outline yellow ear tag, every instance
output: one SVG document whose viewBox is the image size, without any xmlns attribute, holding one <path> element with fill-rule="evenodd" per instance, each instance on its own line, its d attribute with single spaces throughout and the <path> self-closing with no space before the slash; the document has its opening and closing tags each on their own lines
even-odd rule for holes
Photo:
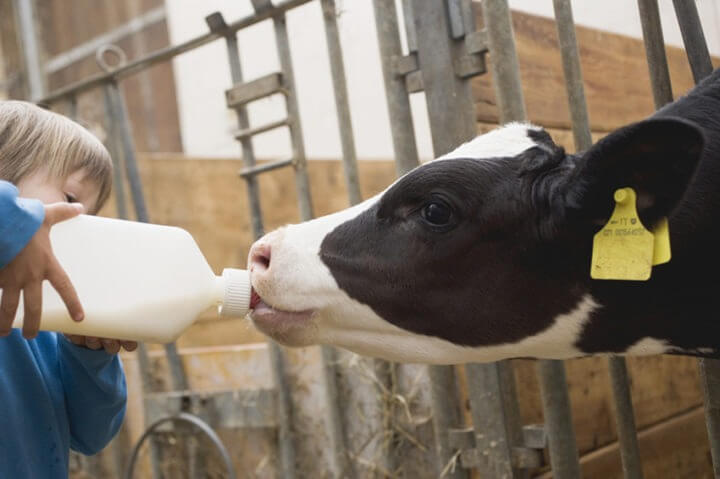
<svg viewBox="0 0 720 479">
<path fill-rule="evenodd" d="M 636 208 L 636 194 L 632 188 L 623 188 L 615 191 L 614 196 L 616 205 L 610 220 L 594 237 L 591 270 L 591 278 L 602 280 L 648 280 L 651 275 L 655 240 L 654 235 L 643 226 L 638 216 Z"/>
<path fill-rule="evenodd" d="M 669 224 L 667 218 L 663 217 L 656 226 L 653 231 L 654 237 L 654 243 L 653 266 L 669 262 L 671 258 L 671 253 L 669 231 Z"/>
</svg>

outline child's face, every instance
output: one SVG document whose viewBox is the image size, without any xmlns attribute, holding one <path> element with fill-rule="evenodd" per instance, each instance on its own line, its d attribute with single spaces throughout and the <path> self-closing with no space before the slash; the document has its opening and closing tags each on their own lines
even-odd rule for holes
<svg viewBox="0 0 720 479">
<path fill-rule="evenodd" d="M 83 168 L 72 173 L 66 179 L 49 177 L 46 170 L 39 170 L 19 181 L 17 185 L 20 197 L 40 199 L 45 204 L 59 202 L 77 202 L 83 204 L 86 212 L 95 212 L 99 193 L 99 186 L 93 180 L 86 177 L 86 172 Z"/>
</svg>

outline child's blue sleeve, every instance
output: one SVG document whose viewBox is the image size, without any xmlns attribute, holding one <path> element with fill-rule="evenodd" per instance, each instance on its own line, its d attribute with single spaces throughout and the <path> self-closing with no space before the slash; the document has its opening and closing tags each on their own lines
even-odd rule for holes
<svg viewBox="0 0 720 479">
<path fill-rule="evenodd" d="M 58 348 L 60 368 L 66 402 L 66 407 L 70 429 L 70 445 L 72 449 L 86 455 L 96 454 L 105 447 L 118 431 L 123 421 L 126 407 L 127 391 L 124 373 L 119 356 L 109 354 L 102 350 L 91 350 L 75 345 L 58 333 Z"/>
<path fill-rule="evenodd" d="M 42 203 L 37 200 L 18 198 L 18 191 L 16 187 L 8 182 L 0 180 L 0 268 L 4 267 L 15 258 L 31 239 L 44 220 L 44 208 Z"/>
</svg>

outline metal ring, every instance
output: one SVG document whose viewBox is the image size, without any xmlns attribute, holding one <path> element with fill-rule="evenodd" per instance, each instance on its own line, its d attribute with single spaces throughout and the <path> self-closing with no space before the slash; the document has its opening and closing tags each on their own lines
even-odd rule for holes
<svg viewBox="0 0 720 479">
<path fill-rule="evenodd" d="M 186 422 L 195 426 L 203 432 L 210 440 L 219 452 L 227 470 L 229 479 L 236 479 L 235 471 L 228 452 L 216 432 L 204 421 L 191 413 L 181 412 L 173 415 L 158 419 L 147 428 L 133 448 L 127 468 L 124 475 L 124 479 L 132 479 L 135 466 L 140 448 L 143 444 L 158 427 L 165 423 L 175 421 Z"/>
<path fill-rule="evenodd" d="M 113 44 L 105 44 L 98 48 L 96 52 L 96 61 L 100 68 L 107 73 L 113 70 L 123 66 L 127 63 L 127 56 L 124 50 L 118 46 Z M 107 53 L 113 54 L 117 57 L 118 61 L 115 65 L 111 65 L 106 62 L 105 57 Z"/>
</svg>

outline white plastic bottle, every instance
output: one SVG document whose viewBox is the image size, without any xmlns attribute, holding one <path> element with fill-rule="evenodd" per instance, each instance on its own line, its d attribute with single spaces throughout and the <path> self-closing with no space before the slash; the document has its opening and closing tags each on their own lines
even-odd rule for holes
<svg viewBox="0 0 720 479">
<path fill-rule="evenodd" d="M 205 311 L 214 306 L 219 306 L 220 315 L 243 318 L 248 312 L 251 294 L 248 271 L 236 269 L 224 269 L 222 276 L 216 276 L 190 234 L 179 228 L 82 215 L 53 226 L 50 236 L 54 252 L 76 289 L 85 312 L 85 319 L 80 322 L 73 321 L 58 294 L 46 280 L 43 285 L 43 300 L 41 330 L 100 337 L 161 343 L 172 342 Z M 21 303 L 13 327 L 22 327 L 23 308 Z"/>
</svg>

